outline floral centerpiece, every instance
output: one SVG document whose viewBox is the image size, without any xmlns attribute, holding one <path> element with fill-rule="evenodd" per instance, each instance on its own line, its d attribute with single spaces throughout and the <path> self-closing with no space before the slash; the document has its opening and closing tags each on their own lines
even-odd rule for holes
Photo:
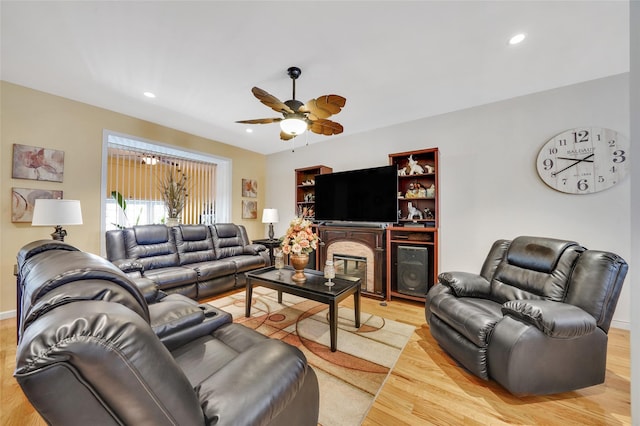
<svg viewBox="0 0 640 426">
<path fill-rule="evenodd" d="M 303 218 L 298 217 L 291 221 L 290 225 L 286 232 L 281 244 L 282 248 L 284 254 L 308 254 L 317 249 L 317 245 L 319 240 L 318 236 L 313 231 L 311 226 L 312 222 Z"/>
<path fill-rule="evenodd" d="M 296 273 L 291 278 L 297 282 L 304 282 L 306 278 L 303 271 L 309 259 L 309 253 L 317 249 L 319 239 L 316 233 L 314 233 L 311 226 L 312 222 L 304 218 L 298 217 L 291 221 L 290 225 L 282 239 L 281 245 L 283 253 L 290 256 L 291 263 Z"/>
</svg>

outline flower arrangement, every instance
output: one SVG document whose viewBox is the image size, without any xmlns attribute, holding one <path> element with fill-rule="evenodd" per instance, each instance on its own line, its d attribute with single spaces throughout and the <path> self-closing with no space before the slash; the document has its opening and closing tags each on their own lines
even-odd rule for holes
<svg viewBox="0 0 640 426">
<path fill-rule="evenodd" d="M 178 169 L 174 170 L 172 167 L 165 177 L 159 179 L 159 188 L 166 207 L 169 218 L 178 218 L 184 208 L 188 194 L 188 181 L 187 176 Z"/>
<path fill-rule="evenodd" d="M 286 232 L 281 244 L 282 250 L 284 254 L 308 254 L 317 248 L 319 240 L 318 236 L 313 231 L 311 227 L 311 221 L 298 217 L 291 221 L 290 225 Z"/>
</svg>

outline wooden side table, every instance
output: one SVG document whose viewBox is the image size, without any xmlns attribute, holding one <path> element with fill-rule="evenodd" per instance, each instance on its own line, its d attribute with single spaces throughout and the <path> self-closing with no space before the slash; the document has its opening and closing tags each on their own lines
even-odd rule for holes
<svg viewBox="0 0 640 426">
<path fill-rule="evenodd" d="M 270 240 L 272 239 L 259 239 L 251 241 L 255 244 L 261 244 L 265 246 L 269 249 L 269 253 L 271 265 L 275 264 L 274 263 L 274 248 L 279 247 L 281 242 L 280 240 L 276 239 Z"/>
</svg>

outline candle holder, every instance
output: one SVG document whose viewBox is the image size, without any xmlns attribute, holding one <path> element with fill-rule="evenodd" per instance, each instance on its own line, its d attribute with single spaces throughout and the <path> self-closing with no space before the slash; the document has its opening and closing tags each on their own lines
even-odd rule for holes
<svg viewBox="0 0 640 426">
<path fill-rule="evenodd" d="M 331 287 L 335 284 L 332 280 L 335 276 L 335 269 L 333 261 L 329 260 L 327 260 L 325 264 L 324 271 L 324 277 L 328 279 L 328 281 L 324 283 L 326 286 Z"/>
<path fill-rule="evenodd" d="M 274 266 L 277 271 L 277 272 L 279 279 L 281 276 L 281 270 L 284 266 L 284 259 L 283 255 L 282 250 L 278 250 L 275 252 L 274 259 Z"/>
</svg>

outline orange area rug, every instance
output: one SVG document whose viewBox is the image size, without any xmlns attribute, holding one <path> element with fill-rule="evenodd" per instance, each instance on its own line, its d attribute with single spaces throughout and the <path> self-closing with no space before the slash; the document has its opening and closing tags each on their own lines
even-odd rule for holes
<svg viewBox="0 0 640 426">
<path fill-rule="evenodd" d="M 235 322 L 241 323 L 267 336 L 282 340 L 302 350 L 318 376 L 320 391 L 320 405 L 319 426 L 351 426 L 360 425 L 414 330 L 412 326 L 361 312 L 361 327 L 356 329 L 354 323 L 354 310 L 339 306 L 337 352 L 331 352 L 328 319 L 328 305 L 283 293 L 283 304 L 277 303 L 277 291 L 256 286 L 253 290 L 251 317 L 245 318 L 245 293 L 241 292 L 209 303 L 232 314 Z"/>
</svg>

